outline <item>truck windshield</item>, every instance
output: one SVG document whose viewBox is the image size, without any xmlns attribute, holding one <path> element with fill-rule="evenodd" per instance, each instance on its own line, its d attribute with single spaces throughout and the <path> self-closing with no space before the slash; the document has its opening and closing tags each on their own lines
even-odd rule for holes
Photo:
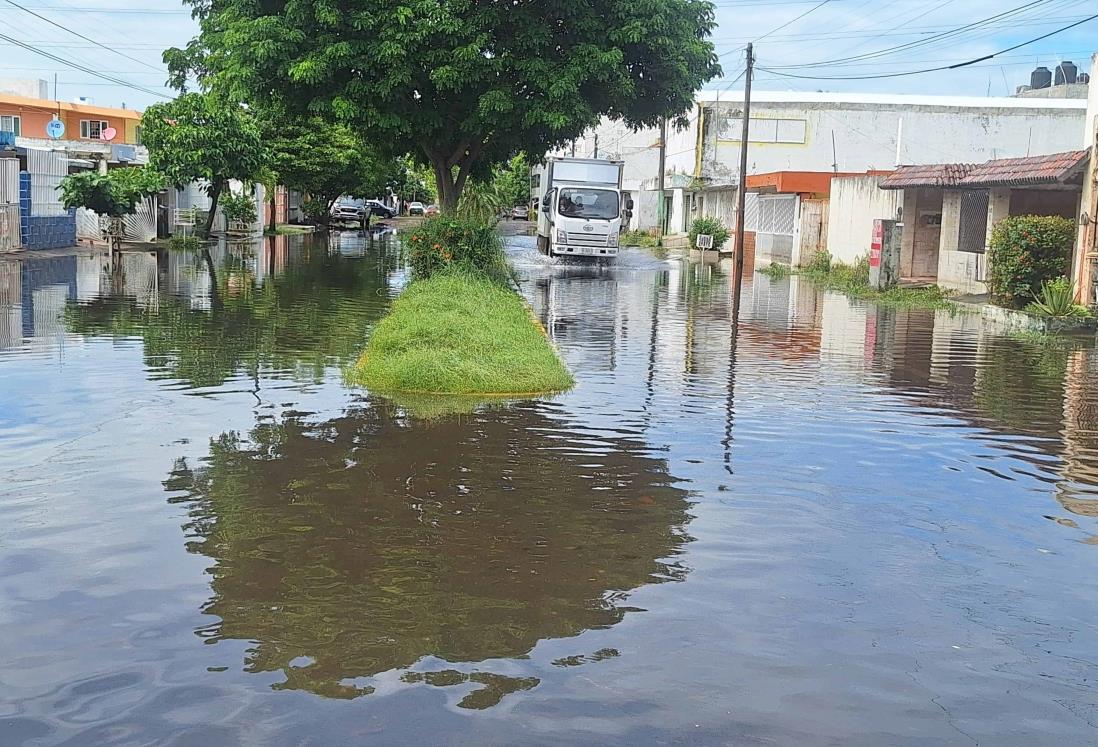
<svg viewBox="0 0 1098 747">
<path fill-rule="evenodd" d="M 560 191 L 558 206 L 559 214 L 566 217 L 602 219 L 613 219 L 618 217 L 619 211 L 619 201 L 618 194 L 612 190 L 592 189 L 564 188 Z"/>
</svg>

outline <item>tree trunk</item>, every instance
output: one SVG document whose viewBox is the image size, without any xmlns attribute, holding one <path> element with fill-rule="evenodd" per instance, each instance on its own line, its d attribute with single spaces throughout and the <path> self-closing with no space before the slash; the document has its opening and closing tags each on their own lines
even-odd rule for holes
<svg viewBox="0 0 1098 747">
<path fill-rule="evenodd" d="M 277 194 L 276 190 L 271 190 L 271 197 L 269 203 L 270 212 L 269 221 L 269 228 L 272 233 L 277 232 Z"/>
<path fill-rule="evenodd" d="M 204 236 L 208 238 L 212 230 L 213 224 L 216 214 L 216 210 L 218 202 L 224 183 L 220 180 L 216 180 L 211 186 L 210 194 L 211 203 L 204 231 Z"/>
</svg>

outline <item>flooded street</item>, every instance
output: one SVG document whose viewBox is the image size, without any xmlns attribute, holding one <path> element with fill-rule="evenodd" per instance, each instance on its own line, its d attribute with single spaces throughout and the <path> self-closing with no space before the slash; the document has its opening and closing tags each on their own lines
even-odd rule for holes
<svg viewBox="0 0 1098 747">
<path fill-rule="evenodd" d="M 1098 353 L 1093 342 L 1060 345 L 993 334 L 976 317 L 878 308 L 820 292 L 805 281 L 748 275 L 738 335 L 731 334 L 729 268 L 697 265 L 627 249 L 613 266 L 557 265 L 537 255 L 528 236 L 508 239 L 522 289 L 579 382 L 569 394 L 425 420 L 345 382 L 342 374 L 405 281 L 393 239 L 346 235 L 281 237 L 199 253 L 56 254 L 0 261 L 0 745 L 194 745 L 509 744 L 1083 745 L 1098 742 Z"/>
</svg>

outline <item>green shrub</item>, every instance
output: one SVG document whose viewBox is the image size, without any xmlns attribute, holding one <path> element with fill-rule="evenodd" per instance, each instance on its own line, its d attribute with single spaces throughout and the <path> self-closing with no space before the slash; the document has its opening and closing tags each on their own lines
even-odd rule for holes
<svg viewBox="0 0 1098 747">
<path fill-rule="evenodd" d="M 689 246 L 692 248 L 696 247 L 696 239 L 698 235 L 711 235 L 713 238 L 713 249 L 719 250 L 730 235 L 728 230 L 719 219 L 712 217 L 706 216 L 693 219 L 689 232 Z"/>
<path fill-rule="evenodd" d="M 169 249 L 175 251 L 197 251 L 201 246 L 198 238 L 194 236 L 185 236 L 177 235 L 169 238 L 167 244 Z"/>
<path fill-rule="evenodd" d="M 656 238 L 646 231 L 639 230 L 625 231 L 621 234 L 620 241 L 620 246 L 632 246 L 648 248 L 657 246 Z"/>
<path fill-rule="evenodd" d="M 116 217 L 133 214 L 139 201 L 160 191 L 164 186 L 164 176 L 146 167 L 128 167 L 109 170 L 105 175 L 94 172 L 85 172 L 69 175 L 61 180 L 60 187 L 62 204 L 69 209 L 80 207 L 89 209 L 101 215 Z"/>
<path fill-rule="evenodd" d="M 1002 305 L 1017 308 L 1038 295 L 1045 282 L 1063 276 L 1068 272 L 1076 230 L 1074 221 L 1056 216 L 1011 216 L 998 222 L 993 229 L 988 260 L 988 286 L 993 299 Z"/>
<path fill-rule="evenodd" d="M 412 271 L 413 279 L 426 279 L 439 272 L 456 271 L 478 274 L 499 282 L 509 282 L 510 274 L 499 237 L 491 223 L 454 215 L 440 215 L 427 219 L 418 226 L 405 232 L 402 237 L 407 258 Z"/>
<path fill-rule="evenodd" d="M 778 280 L 788 277 L 793 274 L 792 268 L 788 265 L 781 263 L 771 263 L 770 265 L 760 268 L 756 271 L 774 280 Z"/>
<path fill-rule="evenodd" d="M 219 200 L 219 205 L 225 218 L 231 223 L 237 222 L 249 225 L 255 223 L 257 219 L 256 205 L 254 196 L 247 194 L 238 195 L 226 192 Z"/>
<path fill-rule="evenodd" d="M 805 272 L 812 273 L 826 274 L 830 272 L 832 268 L 832 256 L 827 250 L 821 249 L 816 252 L 808 263 L 804 266 Z"/>
<path fill-rule="evenodd" d="M 1026 306 L 1026 311 L 1043 316 L 1061 318 L 1090 316 L 1088 310 L 1083 306 L 1074 303 L 1074 288 L 1071 282 L 1065 276 L 1045 282 L 1042 286 L 1040 294 L 1035 301 Z"/>
</svg>

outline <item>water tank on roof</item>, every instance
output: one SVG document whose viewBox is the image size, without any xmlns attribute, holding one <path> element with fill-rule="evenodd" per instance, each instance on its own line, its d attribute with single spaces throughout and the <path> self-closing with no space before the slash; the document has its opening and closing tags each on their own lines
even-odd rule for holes
<svg viewBox="0 0 1098 747">
<path fill-rule="evenodd" d="M 1077 78 L 1077 82 L 1085 85 L 1089 84 L 1091 78 L 1088 73 L 1080 73 Z"/>
<path fill-rule="evenodd" d="M 1057 65 L 1055 73 L 1055 85 L 1072 84 L 1076 82 L 1077 78 L 1078 69 L 1076 65 L 1070 61 L 1064 61 Z"/>
<path fill-rule="evenodd" d="M 1041 89 L 1050 87 L 1052 82 L 1052 74 L 1050 70 L 1043 66 L 1038 66 L 1031 74 L 1031 80 L 1030 87 L 1033 89 Z"/>
</svg>

